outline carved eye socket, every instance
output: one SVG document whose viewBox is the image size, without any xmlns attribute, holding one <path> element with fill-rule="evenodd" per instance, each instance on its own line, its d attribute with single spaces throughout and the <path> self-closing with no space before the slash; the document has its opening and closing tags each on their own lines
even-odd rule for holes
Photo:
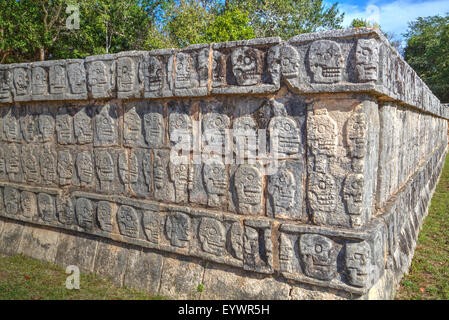
<svg viewBox="0 0 449 320">
<path fill-rule="evenodd" d="M 368 49 L 365 49 L 365 51 L 364 49 L 362 53 L 364 53 L 362 54 L 366 56 L 370 55 L 370 51 Z"/>
<path fill-rule="evenodd" d="M 286 58 L 282 59 L 282 62 L 281 62 L 283 66 L 288 66 L 290 64 L 290 60 Z"/>
<path fill-rule="evenodd" d="M 247 65 L 251 64 L 251 62 L 252 62 L 250 57 L 246 56 L 244 58 L 244 63 Z"/>
<path fill-rule="evenodd" d="M 319 184 L 319 188 L 323 190 L 326 189 L 326 183 L 323 181 L 322 180 Z"/>
<path fill-rule="evenodd" d="M 254 177 L 252 174 L 248 174 L 247 177 L 248 180 L 251 181 L 255 178 Z"/>
<path fill-rule="evenodd" d="M 214 174 L 218 175 L 220 171 L 219 168 L 215 167 L 214 169 L 213 167 L 213 172 Z"/>
<path fill-rule="evenodd" d="M 218 118 L 216 118 L 214 123 L 215 123 L 216 126 L 221 126 L 223 123 L 222 119 Z"/>
<path fill-rule="evenodd" d="M 323 249 L 321 244 L 316 244 L 315 247 L 315 251 L 316 253 L 320 253 L 324 250 Z"/>
<path fill-rule="evenodd" d="M 287 131 L 293 130 L 292 129 L 292 128 L 290 124 L 289 123 L 285 123 L 284 125 L 284 129 Z"/>
</svg>

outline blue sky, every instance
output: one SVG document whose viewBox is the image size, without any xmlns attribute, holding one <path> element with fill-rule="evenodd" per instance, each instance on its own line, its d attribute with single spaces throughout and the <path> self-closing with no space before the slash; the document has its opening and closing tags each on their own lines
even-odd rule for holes
<svg viewBox="0 0 449 320">
<path fill-rule="evenodd" d="M 354 18 L 362 18 L 372 20 L 377 20 L 383 30 L 387 32 L 392 32 L 396 34 L 398 38 L 402 38 L 402 34 L 406 32 L 407 28 L 409 22 L 414 20 L 418 17 L 423 17 L 435 15 L 443 15 L 449 12 L 449 0 L 358 0 L 325 0 L 328 4 L 338 2 L 340 11 L 345 12 L 345 18 L 343 24 L 346 28 Z"/>
</svg>

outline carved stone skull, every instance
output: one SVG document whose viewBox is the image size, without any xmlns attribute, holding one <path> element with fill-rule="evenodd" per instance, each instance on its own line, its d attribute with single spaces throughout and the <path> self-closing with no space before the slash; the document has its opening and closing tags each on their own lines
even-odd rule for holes
<svg viewBox="0 0 449 320">
<path fill-rule="evenodd" d="M 124 92 L 131 91 L 133 88 L 133 77 L 135 72 L 134 61 L 129 57 L 122 57 L 124 58 L 119 58 L 117 62 L 117 82 L 118 90 Z"/>
<path fill-rule="evenodd" d="M 262 186 L 262 175 L 259 169 L 250 165 L 242 165 L 235 171 L 235 187 L 237 195 L 238 207 L 238 212 L 242 214 L 256 214 L 260 212 L 261 206 L 263 189 Z"/>
<path fill-rule="evenodd" d="M 14 83 L 16 90 L 16 94 L 19 96 L 28 94 L 29 86 L 30 81 L 28 73 L 24 68 L 15 68 L 14 71 Z"/>
<path fill-rule="evenodd" d="M 362 213 L 363 205 L 364 178 L 362 174 L 350 174 L 346 177 L 343 189 L 344 193 L 344 199 L 346 203 L 349 214 L 354 215 L 359 215 Z"/>
<path fill-rule="evenodd" d="M 307 121 L 307 127 L 308 143 L 310 148 L 312 152 L 315 156 L 320 154 L 328 156 L 335 156 L 337 143 L 338 140 L 337 135 L 337 125 L 334 119 L 329 116 L 326 109 L 319 110 L 315 110 L 314 114 L 309 114 Z"/>
<path fill-rule="evenodd" d="M 208 196 L 208 205 L 213 206 L 219 206 L 221 203 L 219 197 L 226 195 L 228 187 L 228 175 L 225 166 L 223 162 L 219 160 L 211 159 L 204 164 L 203 169 L 203 177 L 206 189 Z"/>
<path fill-rule="evenodd" d="M 55 202 L 53 197 L 47 194 L 43 193 L 39 193 L 38 196 L 38 203 L 39 213 L 41 217 L 44 221 L 51 221 L 55 220 L 55 216 L 56 212 L 55 207 Z"/>
<path fill-rule="evenodd" d="M 91 201 L 85 198 L 79 198 L 76 200 L 75 209 L 77 221 L 79 226 L 87 230 L 91 230 L 93 223 L 93 207 Z"/>
<path fill-rule="evenodd" d="M 136 238 L 138 235 L 138 227 L 139 225 L 137 215 L 135 209 L 131 207 L 126 205 L 122 205 L 119 209 L 117 213 L 117 220 L 119 228 L 121 234 L 129 237 Z"/>
<path fill-rule="evenodd" d="M 145 141 L 151 146 L 159 146 L 163 144 L 165 131 L 164 119 L 162 114 L 158 112 L 150 112 L 144 115 L 144 119 Z"/>
<path fill-rule="evenodd" d="M 296 185 L 295 178 L 293 174 L 289 169 L 285 168 L 278 168 L 277 172 L 269 177 L 268 188 L 268 192 L 271 196 L 275 215 L 284 215 L 294 206 L 295 202 L 295 192 L 296 194 L 295 185 Z"/>
<path fill-rule="evenodd" d="M 324 236 L 316 234 L 303 234 L 300 238 L 300 254 L 304 272 L 307 276 L 323 280 L 330 280 L 335 277 L 337 269 L 337 255 L 338 253 L 332 240 Z"/>
<path fill-rule="evenodd" d="M 202 249 L 206 252 L 219 256 L 224 254 L 226 238 L 226 230 L 220 221 L 210 218 L 202 218 L 199 228 L 199 239 L 202 245 Z"/>
<path fill-rule="evenodd" d="M 371 250 L 369 244 L 365 242 L 359 243 L 347 243 L 345 249 L 345 263 L 347 280 L 351 285 L 359 287 L 363 287 L 368 284 L 370 277 L 370 267 L 372 263 Z"/>
<path fill-rule="evenodd" d="M 362 158 L 366 155 L 367 149 L 367 141 L 366 137 L 367 133 L 367 119 L 365 114 L 356 112 L 352 114 L 348 120 L 346 125 L 347 135 L 347 141 L 350 151 L 351 156 L 357 158 Z"/>
<path fill-rule="evenodd" d="M 312 75 L 313 81 L 317 83 L 333 83 L 340 82 L 342 78 L 342 71 L 344 67 L 344 61 L 341 49 L 338 43 L 328 40 L 317 40 L 312 43 L 309 49 L 309 53 L 308 57 L 309 65 Z"/>
<path fill-rule="evenodd" d="M 5 187 L 4 190 L 4 201 L 6 214 L 11 215 L 15 215 L 18 213 L 19 207 L 19 203 L 20 195 L 18 190 L 14 188 L 10 187 Z"/>
<path fill-rule="evenodd" d="M 163 86 L 164 76 L 164 72 L 163 65 L 161 61 L 158 57 L 153 56 L 149 56 L 148 62 L 147 66 L 148 66 L 147 70 L 148 74 L 148 86 L 147 91 L 152 92 L 161 90 Z"/>
<path fill-rule="evenodd" d="M 34 67 L 32 70 L 32 91 L 33 95 L 41 95 L 46 94 L 47 90 L 47 82 L 48 80 L 46 71 L 41 67 Z"/>
<path fill-rule="evenodd" d="M 176 211 L 174 212 L 170 212 L 167 217 L 166 224 L 166 232 L 167 236 L 171 241 L 171 245 L 182 248 L 187 247 L 191 237 L 191 223 L 189 215 Z"/>
<path fill-rule="evenodd" d="M 85 73 L 84 68 L 80 63 L 72 63 L 67 66 L 68 79 L 72 94 L 77 94 L 84 93 L 86 90 L 85 84 L 86 82 L 86 77 Z"/>
<path fill-rule="evenodd" d="M 26 191 L 22 191 L 20 197 L 21 207 L 23 216 L 30 218 L 35 214 L 37 213 L 37 199 L 35 194 L 31 192 Z"/>
<path fill-rule="evenodd" d="M 298 127 L 296 123 L 293 119 L 286 117 L 280 116 L 276 116 L 271 119 L 269 125 L 270 145 L 273 150 L 271 151 L 278 156 L 285 157 L 298 154 L 300 146 L 301 141 L 300 134 Z"/>
<path fill-rule="evenodd" d="M 93 165 L 92 158 L 89 152 L 85 151 L 78 154 L 76 161 L 77 173 L 80 180 L 81 184 L 89 184 L 92 182 L 93 172 Z"/>
<path fill-rule="evenodd" d="M 356 68 L 359 81 L 364 82 L 372 81 L 376 81 L 378 77 L 377 70 L 378 72 L 379 54 L 379 44 L 376 39 L 359 39 L 357 43 L 356 52 Z"/>
<path fill-rule="evenodd" d="M 261 80 L 262 67 L 262 63 L 261 54 L 259 50 L 253 48 L 247 47 L 241 47 L 233 50 L 232 55 L 231 53 L 232 70 L 238 85 L 246 86 L 259 84 Z"/>
</svg>

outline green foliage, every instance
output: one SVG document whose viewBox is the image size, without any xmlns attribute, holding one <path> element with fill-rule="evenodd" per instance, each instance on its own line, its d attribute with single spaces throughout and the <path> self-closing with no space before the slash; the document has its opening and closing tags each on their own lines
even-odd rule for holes
<svg viewBox="0 0 449 320">
<path fill-rule="evenodd" d="M 199 284 L 197 288 L 198 293 L 199 292 L 203 292 L 204 288 L 203 284 Z"/>
<path fill-rule="evenodd" d="M 244 1 L 236 0 L 228 0 L 229 5 L 235 5 L 248 13 L 251 24 L 257 37 L 262 37 L 279 36 L 284 39 L 286 39 L 301 33 L 312 32 L 324 29 L 339 29 L 343 20 L 344 13 L 340 13 L 337 2 L 329 6 L 324 4 L 322 0 L 248 0 Z"/>
<path fill-rule="evenodd" d="M 404 58 L 425 82 L 436 96 L 443 102 L 449 102 L 449 13 L 444 16 L 432 16 L 423 18 L 421 17 L 410 23 L 407 31 L 404 35 L 407 42 L 404 52 Z"/>
<path fill-rule="evenodd" d="M 21 62 L 53 59 L 82 58 L 89 55 L 120 52 L 126 50 L 147 50 L 170 47 L 184 47 L 191 44 L 249 39 L 257 37 L 279 36 L 285 39 L 300 33 L 339 27 L 344 15 L 339 12 L 336 4 L 329 6 L 325 5 L 322 0 L 251 0 L 247 1 L 231 0 L 61 0 L 0 0 L 0 63 Z M 71 13 L 65 13 L 68 4 L 73 4 L 79 6 L 80 28 L 76 30 L 67 30 L 66 21 Z"/>
<path fill-rule="evenodd" d="M 250 25 L 248 14 L 237 8 L 233 8 L 224 10 L 222 14 L 216 16 L 214 20 L 209 25 L 205 33 L 205 38 L 206 42 L 221 42 L 239 40 L 250 39 L 255 38 L 255 33 L 253 29 Z"/>
<path fill-rule="evenodd" d="M 368 20 L 359 18 L 355 18 L 357 19 L 353 19 L 350 25 L 350 27 L 357 28 L 363 28 L 361 27 L 370 28 L 375 28 L 380 29 L 380 25 L 379 24 L 374 22 L 374 23 Z"/>
</svg>

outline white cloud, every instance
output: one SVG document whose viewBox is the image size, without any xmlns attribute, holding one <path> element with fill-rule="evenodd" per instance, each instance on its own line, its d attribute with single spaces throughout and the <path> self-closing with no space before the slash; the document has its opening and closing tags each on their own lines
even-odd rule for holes
<svg viewBox="0 0 449 320">
<path fill-rule="evenodd" d="M 365 7 L 341 3 L 340 2 L 339 8 L 346 14 L 343 22 L 343 26 L 348 26 L 354 18 L 361 18 L 365 19 L 376 20 L 376 14 L 378 11 L 378 22 L 383 30 L 387 32 L 394 32 L 399 38 L 407 31 L 408 23 L 419 17 L 433 16 L 438 14 L 443 15 L 449 11 L 449 0 L 433 0 L 417 2 L 410 0 L 398 0 L 388 3 L 381 3 L 378 1 L 370 1 Z"/>
</svg>

